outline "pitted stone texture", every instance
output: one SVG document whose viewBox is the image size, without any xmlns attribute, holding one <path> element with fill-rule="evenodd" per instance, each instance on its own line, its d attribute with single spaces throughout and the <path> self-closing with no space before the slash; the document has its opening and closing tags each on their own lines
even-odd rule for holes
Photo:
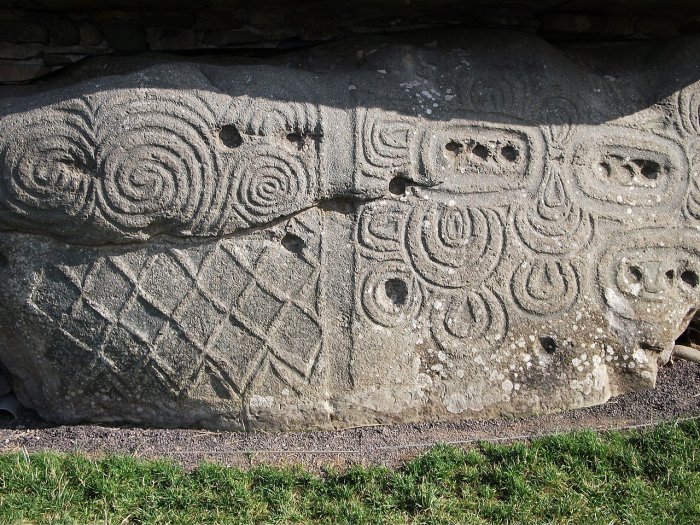
<svg viewBox="0 0 700 525">
<path fill-rule="evenodd" d="M 103 77 L 3 101 L 0 122 L 0 314 L 0 360 L 22 402 L 55 421 L 124 421 L 146 425 L 249 429 L 334 428 L 360 424 L 539 413 L 596 404 L 622 392 L 654 386 L 657 371 L 700 302 L 700 182 L 698 164 L 700 88 L 697 67 L 681 57 L 697 56 L 697 43 L 673 44 L 678 60 L 619 72 L 583 53 L 575 63 L 537 39 L 484 33 L 418 39 L 417 46 L 387 44 L 356 70 L 336 69 L 357 53 L 353 46 L 299 56 L 298 67 L 189 64 L 160 65 L 118 77 Z"/>
</svg>

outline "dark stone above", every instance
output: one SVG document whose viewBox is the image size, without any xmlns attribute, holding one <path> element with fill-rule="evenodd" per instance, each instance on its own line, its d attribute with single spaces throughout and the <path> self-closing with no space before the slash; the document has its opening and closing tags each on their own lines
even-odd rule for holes
<svg viewBox="0 0 700 525">
<path fill-rule="evenodd" d="M 302 0 L 176 1 L 154 0 L 133 1 L 55 0 L 0 0 L 0 83 L 27 82 L 60 70 L 86 57 L 107 54 L 128 54 L 148 52 L 205 53 L 236 53 L 241 56 L 269 56 L 357 35 L 390 33 L 425 28 L 501 28 L 537 34 L 551 41 L 588 44 L 604 41 L 631 41 L 660 39 L 697 33 L 700 26 L 700 2 L 687 0 L 601 0 L 597 1 L 525 0 Z"/>
</svg>

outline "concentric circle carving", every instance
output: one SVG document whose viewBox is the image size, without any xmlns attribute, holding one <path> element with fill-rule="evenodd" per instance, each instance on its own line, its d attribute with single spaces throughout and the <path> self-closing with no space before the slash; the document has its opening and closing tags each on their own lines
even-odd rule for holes
<svg viewBox="0 0 700 525">
<path fill-rule="evenodd" d="M 400 263 L 391 262 L 378 266 L 370 267 L 361 279 L 360 294 L 360 302 L 366 315 L 376 323 L 385 327 L 394 327 L 413 319 L 418 315 L 422 302 L 422 294 L 418 282 L 413 273 L 409 268 Z"/>
</svg>

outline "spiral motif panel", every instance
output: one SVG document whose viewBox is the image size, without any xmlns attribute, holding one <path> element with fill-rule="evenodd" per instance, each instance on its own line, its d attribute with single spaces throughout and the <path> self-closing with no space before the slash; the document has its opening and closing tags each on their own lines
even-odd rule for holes
<svg viewBox="0 0 700 525">
<path fill-rule="evenodd" d="M 3 123 L 0 156 L 3 176 L 0 185 L 2 202 L 21 216 L 35 222 L 65 222 L 84 219 L 90 214 L 94 181 L 94 147 L 88 121 L 80 112 L 68 105 L 48 111 L 35 111 L 16 119 L 9 119 Z"/>
<path fill-rule="evenodd" d="M 194 97 L 184 100 L 172 95 L 159 93 L 155 96 L 135 97 L 112 104 L 108 101 L 101 105 L 97 114 L 99 149 L 98 165 L 103 174 L 100 190 L 101 208 L 107 218 L 119 228 L 142 229 L 162 223 L 188 230 L 195 230 L 211 211 L 209 206 L 214 184 L 212 150 L 213 116 L 205 105 Z"/>
<path fill-rule="evenodd" d="M 313 202 L 317 182 L 309 173 L 301 160 L 283 150 L 271 147 L 262 147 L 255 150 L 255 155 L 241 160 L 233 169 L 233 187 L 232 198 L 235 211 L 250 224 L 260 224 L 297 211 Z"/>
</svg>

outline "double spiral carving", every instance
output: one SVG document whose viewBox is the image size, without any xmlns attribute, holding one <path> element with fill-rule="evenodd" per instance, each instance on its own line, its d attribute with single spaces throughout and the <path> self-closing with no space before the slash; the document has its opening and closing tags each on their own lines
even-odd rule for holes
<svg viewBox="0 0 700 525">
<path fill-rule="evenodd" d="M 199 232 L 213 210 L 210 205 L 214 189 L 213 154 L 212 139 L 215 122 L 213 112 L 199 96 L 168 90 L 134 90 L 116 95 L 96 94 L 43 109 L 7 118 L 0 153 L 4 172 L 0 187 L 2 203 L 27 220 L 64 232 L 65 228 L 54 225 L 67 222 L 92 224 L 94 231 L 84 232 L 88 236 L 102 236 L 106 230 L 133 233 L 157 226 L 176 232 Z"/>
<path fill-rule="evenodd" d="M 255 154 L 241 161 L 234 169 L 233 178 L 234 208 L 249 224 L 260 224 L 297 211 L 312 202 L 315 189 L 315 179 L 309 175 L 304 165 L 298 158 L 279 149 L 271 147 L 256 148 Z"/>
</svg>

